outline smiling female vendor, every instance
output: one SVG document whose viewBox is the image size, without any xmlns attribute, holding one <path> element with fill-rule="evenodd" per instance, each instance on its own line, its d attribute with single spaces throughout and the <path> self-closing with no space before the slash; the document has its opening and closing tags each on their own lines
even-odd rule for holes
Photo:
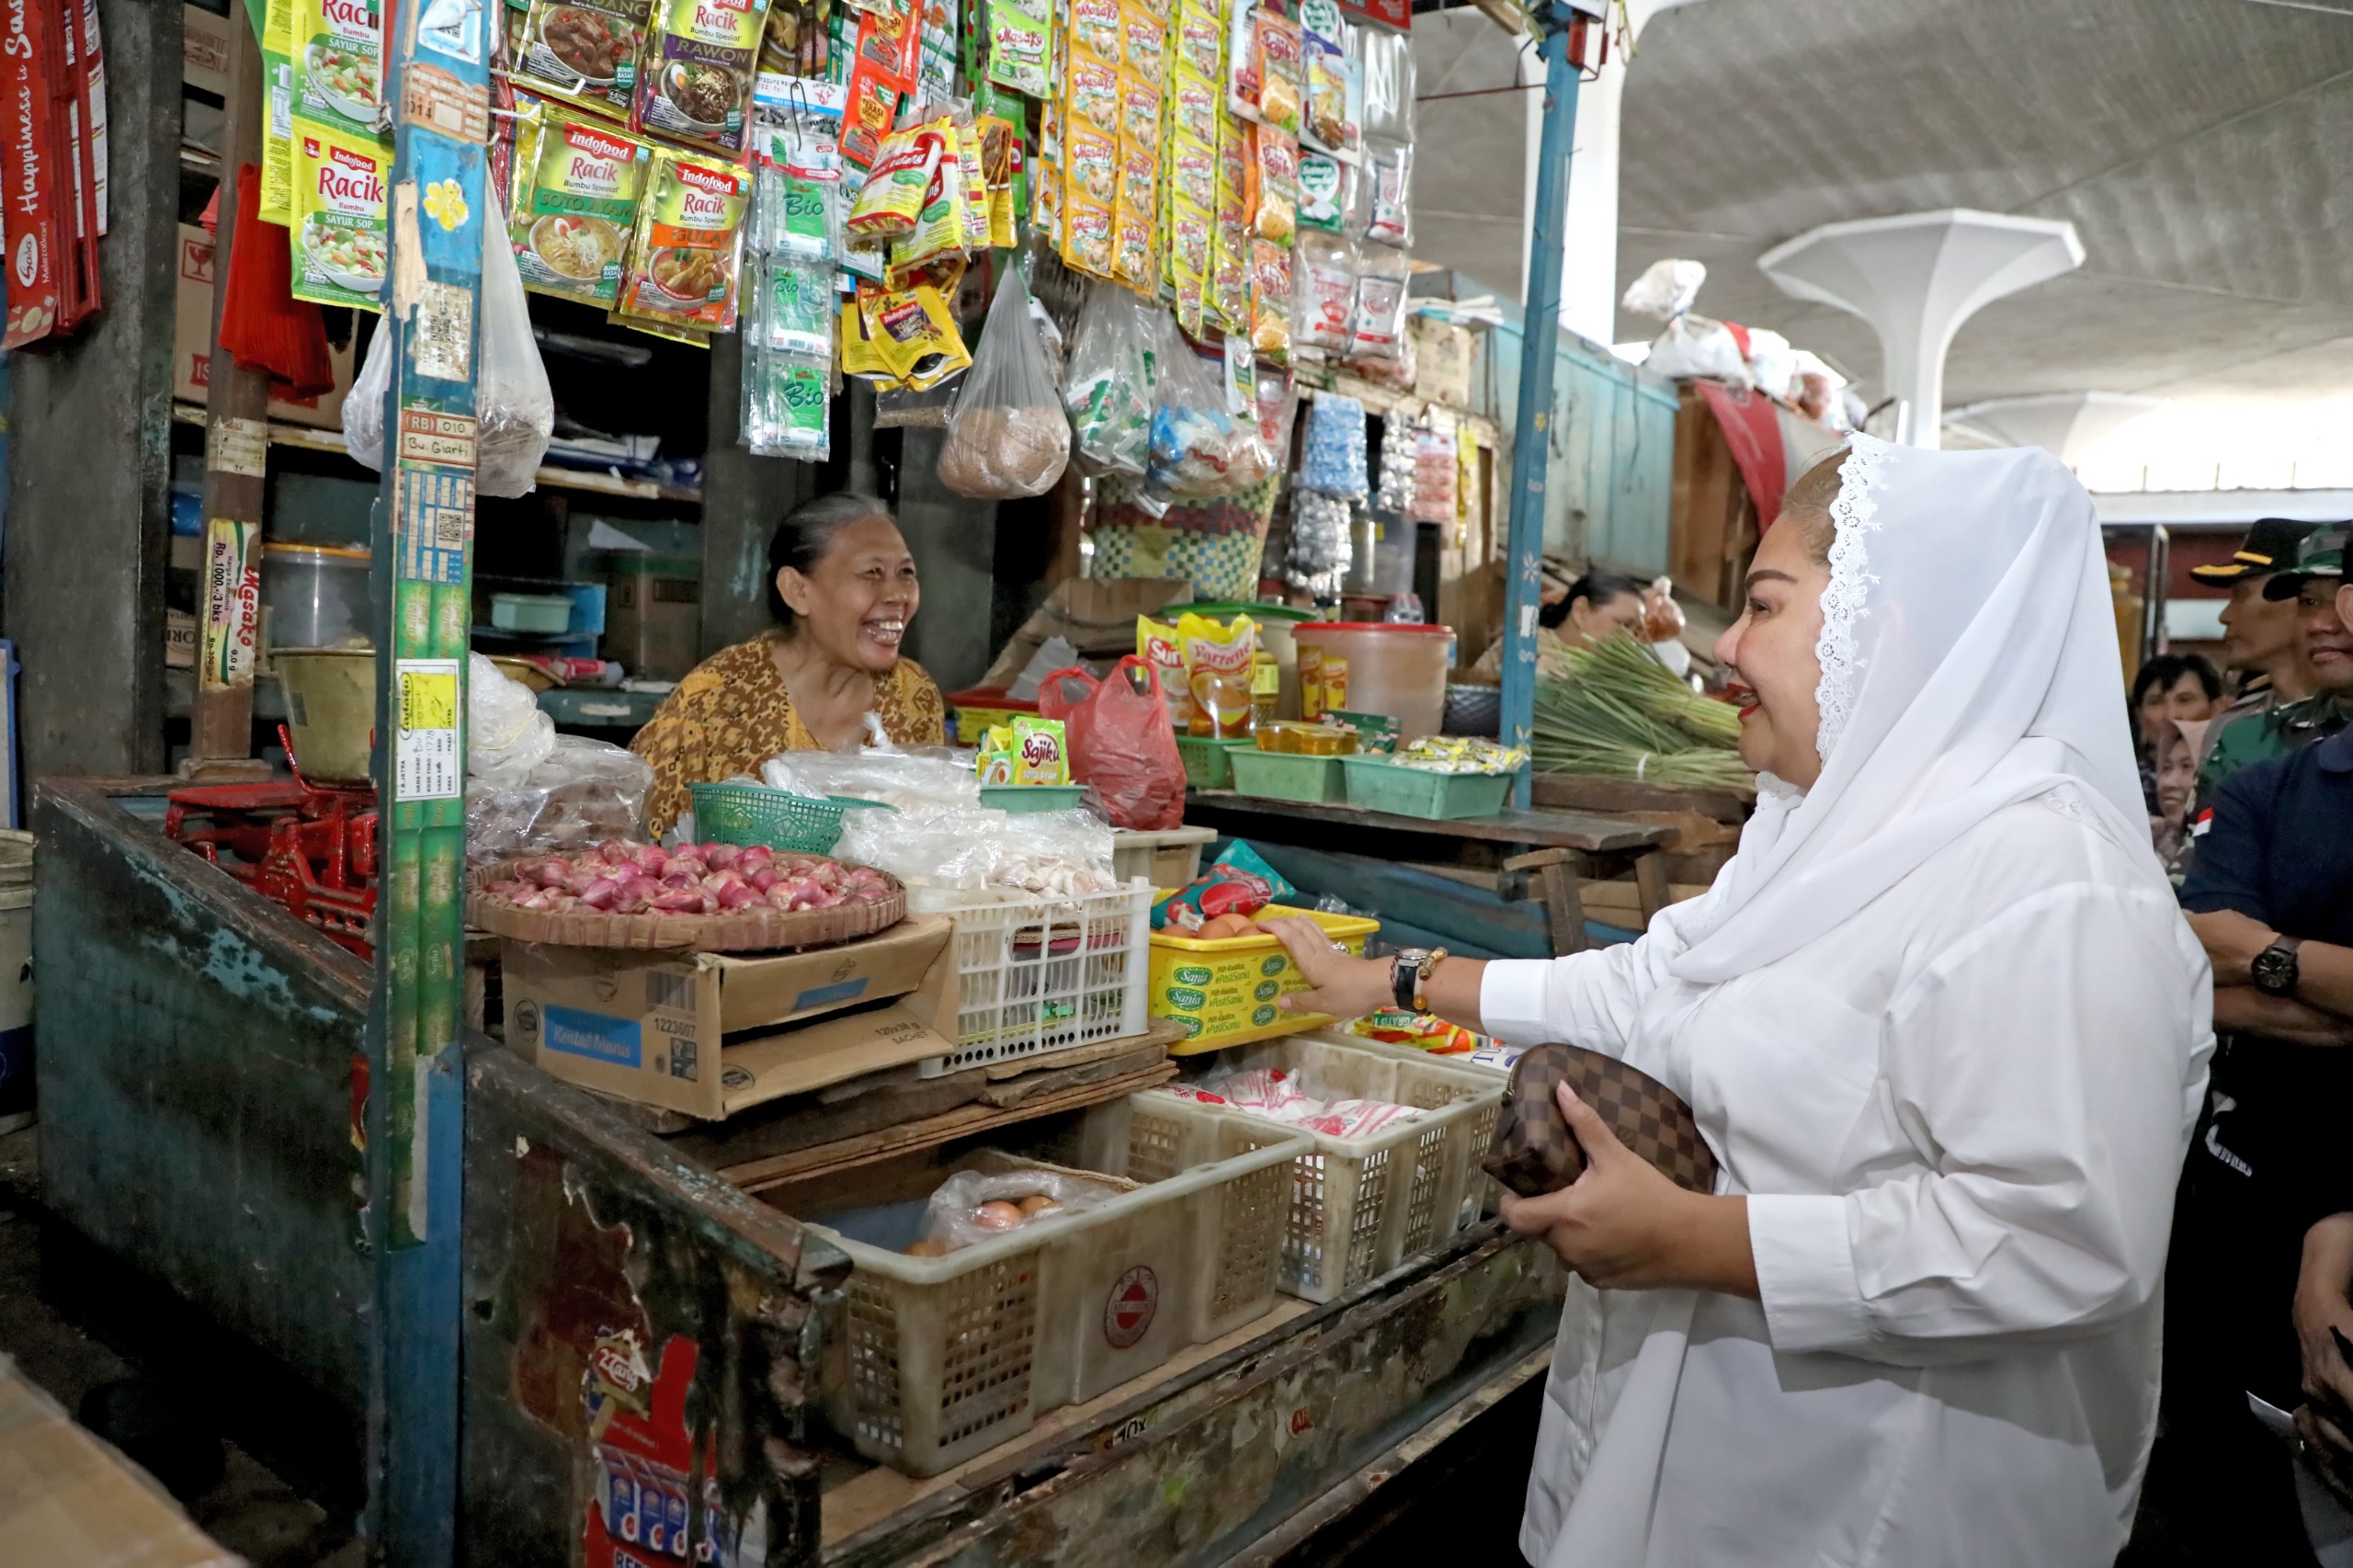
<svg viewBox="0 0 2353 1568">
<path fill-rule="evenodd" d="M 779 626 L 706 659 L 683 680 L 634 740 L 631 748 L 653 765 L 655 780 L 647 805 L 649 829 L 663 834 L 689 805 L 688 785 L 757 773 L 762 763 L 785 750 L 848 749 L 867 739 L 866 714 L 875 714 L 885 735 L 899 744 L 942 744 L 945 738 L 944 703 L 936 684 L 899 649 L 921 599 L 915 563 L 888 508 L 873 496 L 847 492 L 813 500 L 784 517 L 771 540 L 769 608 Z"/>
</svg>

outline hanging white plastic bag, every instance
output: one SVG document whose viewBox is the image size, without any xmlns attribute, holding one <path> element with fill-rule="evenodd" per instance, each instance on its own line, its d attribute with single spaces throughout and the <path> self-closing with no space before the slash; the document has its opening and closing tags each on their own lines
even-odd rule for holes
<svg viewBox="0 0 2353 1568">
<path fill-rule="evenodd" d="M 1625 291 L 1620 303 L 1629 312 L 1660 320 L 1670 320 L 1690 311 L 1708 273 L 1704 264 L 1694 259 L 1663 258 L 1652 264 Z"/>
<path fill-rule="evenodd" d="M 477 429 L 476 493 L 484 496 L 517 497 L 531 493 L 551 434 L 554 414 L 552 396 L 533 335 L 520 277 L 494 196 L 486 191 L 479 349 L 475 393 Z"/>
<path fill-rule="evenodd" d="M 551 434 L 554 414 L 552 396 L 532 333 L 524 292 L 503 216 L 486 193 L 475 401 L 477 423 L 475 490 L 479 495 L 517 497 L 530 493 Z M 361 371 L 345 403 L 343 416 L 348 456 L 366 468 L 381 471 L 382 460 L 382 412 L 392 368 L 389 322 L 379 321 Z"/>
<path fill-rule="evenodd" d="M 1141 315 L 1142 304 L 1132 291 L 1107 281 L 1091 284 L 1073 335 L 1063 386 L 1063 403 L 1074 432 L 1074 460 L 1085 474 L 1142 474 L 1148 455 L 1157 361 L 1148 350 Z"/>
<path fill-rule="evenodd" d="M 938 461 L 938 477 L 948 489 L 971 498 L 992 500 L 1036 496 L 1053 487 L 1067 465 L 1071 433 L 1029 305 L 1029 292 L 1017 268 L 1008 267 L 995 292 L 971 369 L 963 380 Z"/>
</svg>

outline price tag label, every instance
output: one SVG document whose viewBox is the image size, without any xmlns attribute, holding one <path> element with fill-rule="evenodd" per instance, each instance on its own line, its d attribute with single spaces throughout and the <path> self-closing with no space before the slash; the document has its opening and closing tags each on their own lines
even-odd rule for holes
<svg viewBox="0 0 2353 1568">
<path fill-rule="evenodd" d="M 458 660 L 397 660 L 396 665 L 395 800 L 403 801 L 460 799 L 463 787 L 462 735 L 460 725 L 460 673 Z"/>
</svg>

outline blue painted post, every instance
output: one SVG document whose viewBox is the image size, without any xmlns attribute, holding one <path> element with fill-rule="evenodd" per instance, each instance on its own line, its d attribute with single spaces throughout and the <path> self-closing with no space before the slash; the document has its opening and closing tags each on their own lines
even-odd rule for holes
<svg viewBox="0 0 2353 1568">
<path fill-rule="evenodd" d="M 1513 433 L 1505 642 L 1501 699 L 1501 738 L 1506 745 L 1528 747 L 1532 728 L 1547 471 L 1563 263 L 1565 208 L 1581 62 L 1571 59 L 1572 34 L 1583 39 L 1578 10 L 1554 0 L 1545 19 L 1541 55 L 1546 66 L 1545 96 L 1523 323 L 1523 340 L 1517 415 Z M 1523 769 L 1514 783 L 1514 804 L 1524 809 L 1530 803 L 1531 770 Z"/>
<path fill-rule="evenodd" d="M 477 424 L 475 404 L 485 224 L 496 217 L 483 180 L 489 121 L 488 30 L 498 10 L 478 0 L 385 0 L 382 52 L 394 142 L 386 203 L 390 238 L 386 311 L 380 324 L 393 367 L 383 414 L 384 458 L 372 537 L 378 683 L 373 770 L 381 816 L 374 983 L 368 1033 L 367 1234 L 376 1260 L 368 1529 L 384 1568 L 449 1568 L 454 1558 L 458 1458 L 460 1172 L 463 1096 L 458 1037 L 461 1014 L 464 737 Z"/>
</svg>

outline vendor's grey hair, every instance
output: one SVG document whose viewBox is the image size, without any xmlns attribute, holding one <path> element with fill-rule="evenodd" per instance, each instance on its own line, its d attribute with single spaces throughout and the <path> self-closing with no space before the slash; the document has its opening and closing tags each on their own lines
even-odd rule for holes
<svg viewBox="0 0 2353 1568">
<path fill-rule="evenodd" d="M 795 508 L 781 520 L 772 537 L 768 553 L 767 605 L 774 620 L 790 630 L 798 618 L 776 587 L 776 576 L 786 566 L 809 575 L 831 551 L 835 538 L 844 528 L 874 517 L 894 521 L 887 506 L 878 497 L 856 492 L 841 492 L 813 499 Z"/>
</svg>

